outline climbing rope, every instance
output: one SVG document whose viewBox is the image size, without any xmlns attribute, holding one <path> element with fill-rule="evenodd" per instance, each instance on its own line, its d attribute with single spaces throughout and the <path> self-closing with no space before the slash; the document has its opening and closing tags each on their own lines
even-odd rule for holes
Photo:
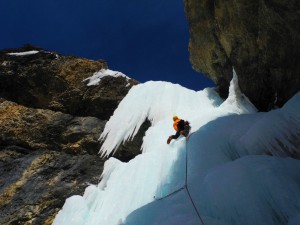
<svg viewBox="0 0 300 225">
<path fill-rule="evenodd" d="M 200 215 L 190 193 L 188 186 L 188 180 L 187 182 L 188 174 L 188 153 L 187 144 L 189 139 L 193 133 L 186 139 L 186 154 L 185 171 L 185 182 L 184 186 L 176 190 L 165 196 L 160 198 L 156 198 L 156 200 L 160 200 L 159 201 L 169 197 L 185 189 L 186 190 L 190 200 L 202 225 L 204 225 L 204 223 Z"/>
<path fill-rule="evenodd" d="M 155 196 L 153 197 L 157 200 L 162 200 L 171 196 L 181 191 L 182 189 L 183 191 L 186 187 L 186 185 L 184 185 L 184 186 L 174 191 L 163 197 L 157 198 Z"/>
<path fill-rule="evenodd" d="M 186 189 L 191 202 L 201 223 L 203 224 L 201 225 L 204 225 L 204 223 L 201 217 L 193 200 L 188 187 L 188 180 L 187 182 L 188 176 L 188 151 L 187 144 L 189 139 L 193 133 L 188 137 L 188 139 L 186 141 L 186 167 L 185 172 L 186 170 L 185 183 L 185 189 Z"/>
</svg>

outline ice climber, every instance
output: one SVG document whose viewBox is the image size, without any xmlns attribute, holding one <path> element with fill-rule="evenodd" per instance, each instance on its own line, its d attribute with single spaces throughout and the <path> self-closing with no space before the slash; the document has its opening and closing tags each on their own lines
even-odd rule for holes
<svg viewBox="0 0 300 225">
<path fill-rule="evenodd" d="M 176 139 L 181 135 L 185 136 L 186 137 L 188 136 L 190 129 L 190 127 L 189 122 L 181 119 L 176 116 L 174 116 L 173 119 L 174 123 L 173 124 L 174 129 L 176 130 L 176 134 L 174 135 L 169 136 L 168 141 L 167 139 L 167 144 L 169 144 L 170 143 L 172 139 Z"/>
</svg>

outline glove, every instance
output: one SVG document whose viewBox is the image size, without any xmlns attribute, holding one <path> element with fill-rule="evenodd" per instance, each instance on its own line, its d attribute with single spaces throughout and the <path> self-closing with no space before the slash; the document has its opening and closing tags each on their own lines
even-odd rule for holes
<svg viewBox="0 0 300 225">
<path fill-rule="evenodd" d="M 170 137 L 167 139 L 167 143 L 168 145 L 171 141 L 172 140 L 172 136 L 168 136 Z"/>
</svg>

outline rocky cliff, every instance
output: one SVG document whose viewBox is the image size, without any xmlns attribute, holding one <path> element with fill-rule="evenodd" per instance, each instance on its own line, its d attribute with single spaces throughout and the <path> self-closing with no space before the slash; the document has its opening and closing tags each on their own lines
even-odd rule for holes
<svg viewBox="0 0 300 225">
<path fill-rule="evenodd" d="M 83 80 L 90 77 L 101 69 L 106 69 L 107 65 L 103 60 L 97 61 L 62 55 L 31 46 L 26 46 L 18 49 L 8 49 L 0 51 L 0 190 L 0 224 L 6 225 L 11 224 L 50 224 L 67 197 L 78 194 L 82 194 L 88 183 L 98 184 L 99 177 L 102 172 L 104 160 L 99 157 L 98 152 L 101 146 L 98 139 L 107 121 L 122 99 L 137 81 L 120 77 L 103 77 L 98 85 L 88 86 Z M 140 133 L 138 137 L 133 143 L 122 146 L 115 156 L 122 160 L 128 160 L 138 153 L 143 133 Z"/>
<path fill-rule="evenodd" d="M 8 53 L 15 53 L 12 48 L 7 50 L 3 50 L 0 54 L 1 69 L 0 96 L 4 98 L 26 106 L 37 108 L 54 110 L 78 116 L 94 116 L 100 119 L 105 120 L 109 119 L 119 102 L 126 94 L 132 85 L 138 83 L 134 80 L 129 80 L 129 86 L 124 77 L 120 77 L 114 78 L 106 76 L 98 86 L 87 86 L 83 80 L 103 68 L 107 68 L 106 63 L 102 60 L 96 61 L 68 56 L 63 56 L 56 53 L 40 50 L 38 53 L 24 56 L 12 55 Z M 16 50 L 22 52 L 32 49 L 30 46 Z"/>
<path fill-rule="evenodd" d="M 241 89 L 260 110 L 269 110 L 274 107 L 281 106 L 300 89 L 300 2 L 296 0 L 287 1 L 269 0 L 255 0 L 251 1 L 241 0 L 232 1 L 222 0 L 185 0 L 185 9 L 190 31 L 190 41 L 189 45 L 190 59 L 194 69 L 202 73 L 213 80 L 219 87 L 220 94 L 226 97 L 229 83 L 232 77 L 232 70 L 234 67 L 239 77 L 239 82 Z"/>
</svg>

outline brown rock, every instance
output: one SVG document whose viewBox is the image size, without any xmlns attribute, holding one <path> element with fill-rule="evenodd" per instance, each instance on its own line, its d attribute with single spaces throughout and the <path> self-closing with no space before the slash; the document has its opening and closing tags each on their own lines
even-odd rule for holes
<svg viewBox="0 0 300 225">
<path fill-rule="evenodd" d="M 77 156 L 55 151 L 39 151 L 27 152 L 17 149 L 4 149 L 0 146 L 0 209 L 0 224 L 4 225 L 31 224 L 39 224 L 50 225 L 59 209 L 63 206 L 65 199 L 73 195 L 78 194 L 82 195 L 85 188 L 89 183 L 97 184 L 99 180 L 99 176 L 103 168 L 103 161 L 98 156 L 92 155 L 83 155 Z"/>
<path fill-rule="evenodd" d="M 53 150 L 69 152 L 74 155 L 88 153 L 96 155 L 100 147 L 100 143 L 98 141 L 99 136 L 103 130 L 105 122 L 93 117 L 74 117 L 70 115 L 52 111 L 51 110 L 35 109 L 28 108 L 9 101 L 2 100 L 0 102 L 0 128 L 1 132 L 0 139 L 0 146 L 12 148 L 15 146 L 30 150 Z"/>
<path fill-rule="evenodd" d="M 89 183 L 97 184 L 103 169 L 104 160 L 97 154 L 102 144 L 98 140 L 106 121 L 112 114 L 129 90 L 137 81 L 119 77 L 104 77 L 97 86 L 87 86 L 83 80 L 106 66 L 105 61 L 96 61 L 67 56 L 63 56 L 31 46 L 26 46 L 20 49 L 8 49 L 0 52 L 0 188 L 0 224 L 7 225 L 51 224 L 56 214 L 63 205 L 66 198 L 78 194 L 82 195 L 84 190 Z M 127 161 L 139 154 L 143 136 L 147 127 L 146 122 L 133 141 L 121 147 L 115 156 L 123 161 Z M 38 54 L 23 56 L 12 56 L 5 53 L 27 51 L 35 49 L 39 50 Z"/>
<path fill-rule="evenodd" d="M 106 77 L 97 86 L 88 86 L 82 81 L 100 70 L 107 67 L 106 63 L 102 60 L 97 61 L 67 56 L 63 56 L 53 52 L 50 52 L 39 49 L 38 53 L 33 55 L 21 56 L 8 55 L 7 53 L 16 52 L 21 52 L 29 50 L 36 49 L 36 47 L 27 47 L 17 49 L 11 49 L 0 51 L 0 97 L 33 108 L 49 109 L 66 113 L 76 116 L 92 116 L 97 117 L 103 120 L 108 120 L 110 116 L 121 100 L 127 93 L 132 86 L 139 82 L 131 79 L 128 83 L 124 77 Z"/>
<path fill-rule="evenodd" d="M 68 114 L 48 110 L 28 108 L 6 100 L 0 99 L 0 193 L 0 224 L 6 225 L 19 224 L 42 224 L 46 225 L 51 224 L 56 214 L 63 205 L 66 198 L 78 194 L 82 195 L 89 182 L 90 183 L 97 184 L 103 169 L 103 164 L 105 160 L 100 158 L 97 153 L 100 148 L 100 144 L 98 138 L 104 128 L 105 122 L 93 117 L 74 117 Z M 123 161 L 127 161 L 140 153 L 140 149 L 142 138 L 148 125 L 145 123 L 143 127 L 134 140 L 121 147 L 115 156 Z"/>
<path fill-rule="evenodd" d="M 221 95 L 226 98 L 229 82 L 232 77 L 232 68 L 234 67 L 239 77 L 239 83 L 242 90 L 260 110 L 268 110 L 276 105 L 281 106 L 296 93 L 300 90 L 300 80 L 299 76 L 300 68 L 300 3 L 296 0 L 291 1 L 261 0 L 248 1 L 244 0 L 233 1 L 217 0 L 219 1 L 206 0 L 202 1 L 192 0 L 185 0 L 185 8 L 190 30 L 190 41 L 189 46 L 190 58 L 193 68 L 210 78 L 219 86 Z"/>
</svg>

